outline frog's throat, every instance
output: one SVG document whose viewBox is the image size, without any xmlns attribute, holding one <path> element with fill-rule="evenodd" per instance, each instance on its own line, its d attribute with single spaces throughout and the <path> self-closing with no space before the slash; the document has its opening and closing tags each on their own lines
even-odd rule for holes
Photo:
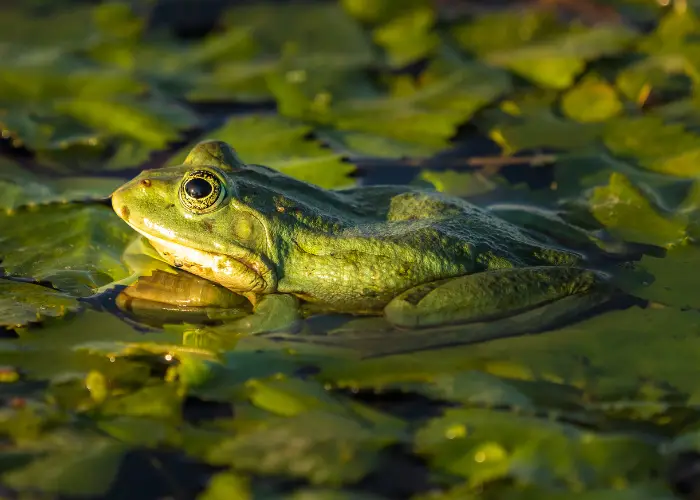
<svg viewBox="0 0 700 500">
<path fill-rule="evenodd" d="M 166 262 L 173 266 L 219 284 L 235 292 L 243 293 L 250 292 L 257 294 L 268 294 L 276 291 L 277 283 L 277 277 L 273 267 L 266 262 L 264 258 L 242 248 L 234 249 L 235 255 L 221 254 L 197 249 L 157 237 L 129 224 L 134 229 L 147 238 L 152 246 Z"/>
</svg>

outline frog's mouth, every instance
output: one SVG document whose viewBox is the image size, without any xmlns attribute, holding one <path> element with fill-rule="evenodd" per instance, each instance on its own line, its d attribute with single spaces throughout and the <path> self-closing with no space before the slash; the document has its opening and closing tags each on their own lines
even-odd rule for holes
<svg viewBox="0 0 700 500">
<path fill-rule="evenodd" d="M 146 231 L 127 222 L 132 228 L 147 238 L 150 243 L 166 262 L 173 266 L 219 284 L 235 292 L 244 293 L 251 292 L 257 294 L 265 294 L 272 293 L 276 290 L 277 282 L 276 274 L 272 266 L 261 256 L 242 248 L 235 249 L 233 255 L 219 253 L 198 249 L 192 246 L 171 241 L 150 234 Z"/>
</svg>

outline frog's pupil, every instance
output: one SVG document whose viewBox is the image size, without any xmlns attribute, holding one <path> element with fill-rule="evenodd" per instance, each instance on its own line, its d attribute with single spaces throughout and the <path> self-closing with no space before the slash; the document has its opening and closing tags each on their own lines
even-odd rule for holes
<svg viewBox="0 0 700 500">
<path fill-rule="evenodd" d="M 204 179 L 200 178 L 195 178 L 190 180 L 189 180 L 185 186 L 185 189 L 188 195 L 193 198 L 198 199 L 204 198 L 212 193 L 213 187 L 210 182 Z"/>
</svg>

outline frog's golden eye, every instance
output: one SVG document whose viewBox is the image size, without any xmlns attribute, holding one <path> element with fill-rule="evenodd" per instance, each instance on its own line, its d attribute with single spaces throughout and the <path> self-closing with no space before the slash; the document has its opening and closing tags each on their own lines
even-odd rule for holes
<svg viewBox="0 0 700 500">
<path fill-rule="evenodd" d="M 225 193 L 225 189 L 221 180 L 214 174 L 206 170 L 197 170 L 187 174 L 182 181 L 179 191 L 179 197 L 181 202 L 186 209 L 196 213 L 204 213 L 213 210 L 223 200 Z"/>
</svg>

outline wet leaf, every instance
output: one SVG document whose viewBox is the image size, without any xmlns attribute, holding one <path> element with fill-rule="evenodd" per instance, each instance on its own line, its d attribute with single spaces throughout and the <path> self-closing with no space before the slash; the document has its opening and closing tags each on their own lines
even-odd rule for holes
<svg viewBox="0 0 700 500">
<path fill-rule="evenodd" d="M 661 465 L 654 445 L 639 438 L 621 433 L 599 434 L 549 420 L 522 416 L 512 413 L 478 409 L 464 410 L 451 408 L 443 416 L 433 420 L 416 434 L 417 452 L 428 457 L 433 466 L 467 478 L 472 486 L 510 477 L 518 483 L 531 484 L 554 488 L 565 486 L 577 489 L 603 486 L 618 478 L 642 479 Z"/>
<path fill-rule="evenodd" d="M 11 211 L 23 207 L 55 203 L 68 203 L 78 201 L 95 201 L 107 199 L 116 188 L 125 181 L 121 179 L 92 177 L 67 177 L 55 179 L 42 178 L 31 174 L 16 164 L 0 157 L 0 208 Z"/>
<path fill-rule="evenodd" d="M 634 290 L 635 295 L 660 303 L 681 308 L 691 307 L 700 310 L 700 295 L 696 294 L 688 279 L 688 269 L 693 269 L 699 263 L 700 251 L 696 246 L 686 245 L 671 248 L 665 257 L 660 258 L 645 255 L 639 265 L 654 275 L 654 280 L 645 287 L 639 288 Z"/>
<path fill-rule="evenodd" d="M 430 0 L 342 0 L 340 2 L 344 9 L 354 17 L 364 22 L 371 23 L 380 23 L 389 21 L 400 15 L 404 12 L 429 6 Z"/>
<path fill-rule="evenodd" d="M 540 112 L 516 118 L 508 123 L 497 125 L 489 130 L 489 137 L 500 145 L 506 155 L 512 154 L 525 150 L 545 148 L 567 151 L 572 150 L 585 151 L 596 143 L 602 131 L 601 125 L 594 123 L 579 123 L 571 120 L 563 119 L 555 115 L 549 109 L 545 109 Z"/>
<path fill-rule="evenodd" d="M 58 318 L 70 313 L 79 311 L 81 307 L 80 303 L 71 296 L 46 287 L 30 283 L 17 282 L 4 279 L 0 279 L 0 327 L 21 327 L 33 323 L 38 323 L 48 318 Z"/>
<path fill-rule="evenodd" d="M 222 127 L 206 134 L 207 139 L 226 141 L 232 145 L 243 160 L 248 163 L 265 165 L 279 170 L 296 178 L 328 188 L 346 186 L 353 183 L 348 176 L 354 169 L 353 165 L 342 162 L 340 155 L 331 150 L 322 148 L 317 142 L 304 138 L 313 128 L 300 122 L 273 115 L 253 115 L 249 116 L 230 118 Z M 174 164 L 182 163 L 194 142 L 177 153 L 168 163 Z"/>
<path fill-rule="evenodd" d="M 482 194 L 492 191 L 497 187 L 497 183 L 482 174 L 478 172 L 461 172 L 453 170 L 447 170 L 442 172 L 425 170 L 421 173 L 420 178 L 433 184 L 438 191 L 457 196 L 466 197 Z"/>
<path fill-rule="evenodd" d="M 563 96 L 562 103 L 562 109 L 567 116 L 577 121 L 584 122 L 597 122 L 604 121 L 618 114 L 622 109 L 622 105 L 613 87 L 599 77 L 593 76 L 589 76 L 580 82 Z"/>
<path fill-rule="evenodd" d="M 664 216 L 655 209 L 650 202 L 624 175 L 617 173 L 612 173 L 608 185 L 594 188 L 589 201 L 591 214 L 599 221 L 612 233 L 624 240 L 652 244 L 660 246 L 669 246 L 680 243 L 686 239 L 686 229 L 688 222 L 685 217 L 676 215 Z"/>
<path fill-rule="evenodd" d="M 224 472 L 213 475 L 209 482 L 207 489 L 203 493 L 198 496 L 198 500 L 247 500 L 253 498 L 250 490 L 249 481 L 245 478 L 232 472 Z"/>
<path fill-rule="evenodd" d="M 511 11 L 481 16 L 478 20 L 458 26 L 452 31 L 461 46 L 483 58 L 490 63 L 507 68 L 544 87 L 564 89 L 572 85 L 576 76 L 582 72 L 589 61 L 622 52 L 635 38 L 636 33 L 622 26 L 601 25 L 586 29 L 578 27 L 567 29 L 556 21 L 552 14 L 543 10 L 532 9 L 525 12 Z"/>
<path fill-rule="evenodd" d="M 65 437 L 56 450 L 22 468 L 6 472 L 3 476 L 3 483 L 19 491 L 36 491 L 75 496 L 98 496 L 107 492 L 116 476 L 118 468 L 127 449 L 124 445 L 105 438 L 74 435 L 70 443 Z"/>
<path fill-rule="evenodd" d="M 121 254 L 132 235 L 130 229 L 120 221 L 110 208 L 102 206 L 83 206 L 60 205 L 21 211 L 14 214 L 0 216 L 0 239 L 2 266 L 7 274 L 48 281 L 58 288 L 80 296 L 89 295 L 95 289 L 112 281 L 124 278 L 129 274 L 121 261 Z"/>
<path fill-rule="evenodd" d="M 337 485 L 357 481 L 367 474 L 376 463 L 378 450 L 397 440 L 394 435 L 379 433 L 355 420 L 330 413 L 312 411 L 302 413 L 294 417 L 270 419 L 254 429 L 222 442 L 210 451 L 208 459 L 213 464 L 231 464 L 237 469 L 265 474 L 281 474 L 287 476 L 304 478 L 315 484 Z"/>
<path fill-rule="evenodd" d="M 696 177 L 699 172 L 698 168 L 700 155 L 700 136 L 686 130 L 682 124 L 668 124 L 658 117 L 650 116 L 636 118 L 620 117 L 607 122 L 604 137 L 605 144 L 612 153 L 624 157 L 630 157 L 636 159 L 642 167 L 657 172 L 684 177 Z"/>
<path fill-rule="evenodd" d="M 402 66 L 429 55 L 437 49 L 440 39 L 436 32 L 432 31 L 435 21 L 435 13 L 432 8 L 426 7 L 407 11 L 402 15 L 375 29 L 373 35 L 375 42 L 386 50 L 391 64 L 395 66 Z"/>
</svg>

